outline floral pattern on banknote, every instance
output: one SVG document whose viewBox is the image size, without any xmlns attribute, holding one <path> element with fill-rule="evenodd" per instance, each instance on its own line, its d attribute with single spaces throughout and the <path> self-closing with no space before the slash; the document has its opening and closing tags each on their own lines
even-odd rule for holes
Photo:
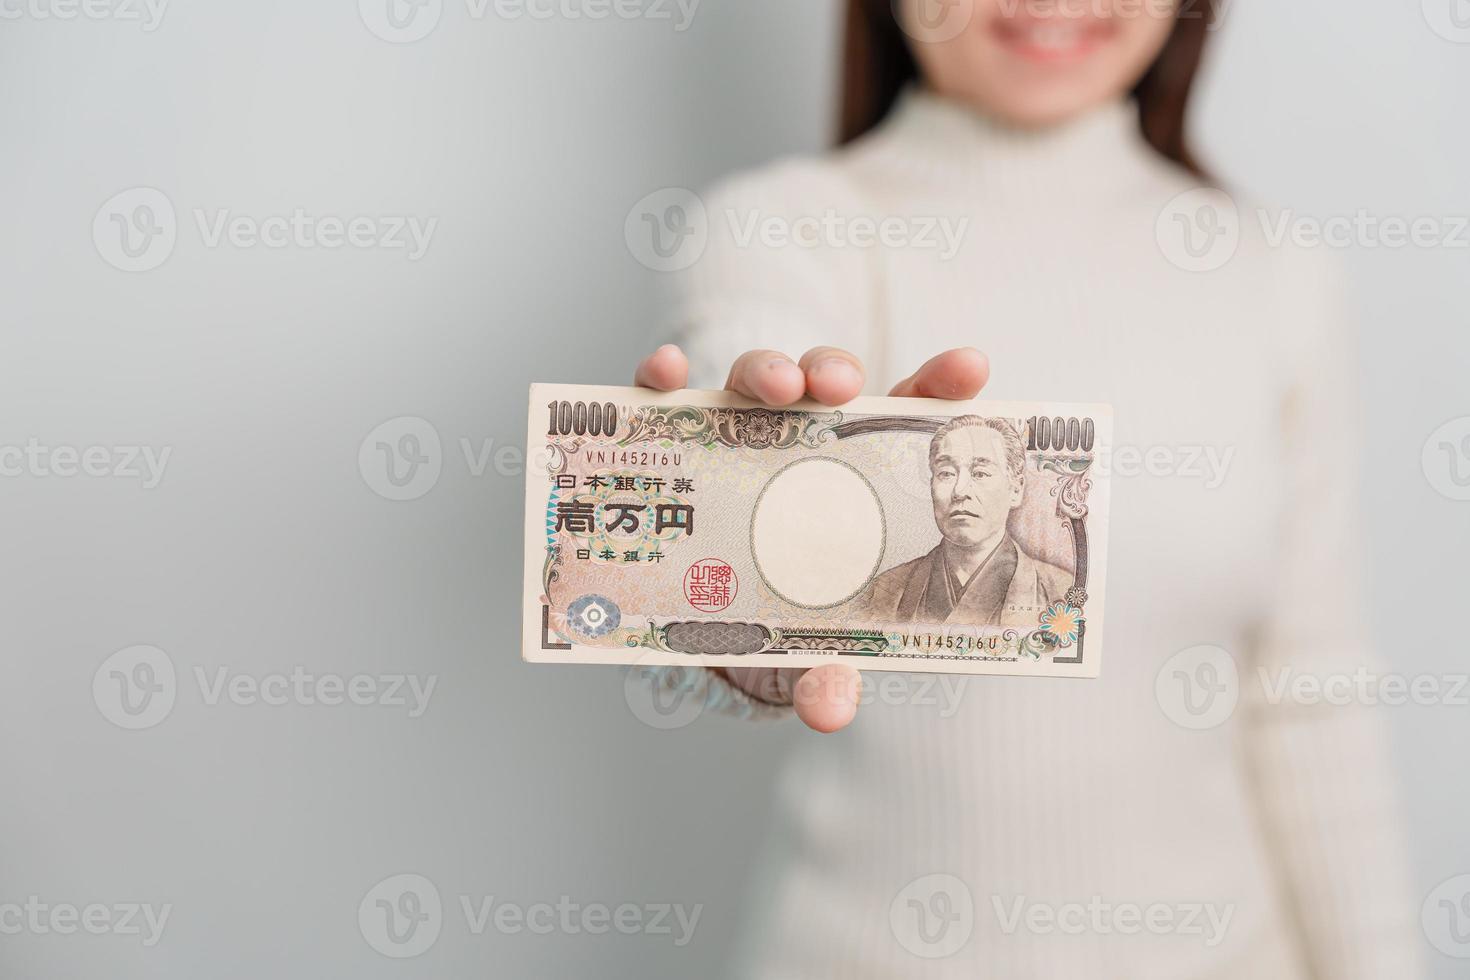
<svg viewBox="0 0 1470 980">
<path fill-rule="evenodd" d="M 1082 620 L 1082 611 L 1064 602 L 1052 604 L 1040 617 L 1041 631 L 1052 637 L 1060 647 L 1069 647 L 1075 643 L 1078 637 Z"/>
<path fill-rule="evenodd" d="M 1061 457 L 1043 456 L 1037 458 L 1037 471 L 1048 471 L 1057 473 L 1060 477 L 1052 492 L 1057 498 L 1057 510 L 1059 515 L 1067 518 L 1080 520 L 1086 517 L 1088 512 L 1087 498 L 1092 485 L 1090 472 L 1093 460 L 1089 457 Z"/>
<path fill-rule="evenodd" d="M 842 413 L 819 413 L 765 409 L 711 408 L 688 406 L 641 406 L 627 419 L 628 433 L 618 441 L 620 445 L 667 440 L 676 443 L 692 443 L 709 448 L 713 447 L 762 449 L 815 448 L 832 437 L 832 429 L 842 421 Z"/>
</svg>

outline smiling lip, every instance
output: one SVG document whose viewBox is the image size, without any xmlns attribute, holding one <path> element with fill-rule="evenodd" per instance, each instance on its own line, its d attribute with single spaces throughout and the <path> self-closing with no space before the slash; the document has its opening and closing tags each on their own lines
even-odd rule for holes
<svg viewBox="0 0 1470 980">
<path fill-rule="evenodd" d="M 1110 19 L 1087 16 L 1064 15 L 1044 16 L 1021 15 L 999 18 L 994 23 L 992 32 L 1000 44 L 1013 53 L 1028 60 L 1050 64 L 1075 62 L 1086 58 L 1114 36 L 1116 28 Z"/>
</svg>

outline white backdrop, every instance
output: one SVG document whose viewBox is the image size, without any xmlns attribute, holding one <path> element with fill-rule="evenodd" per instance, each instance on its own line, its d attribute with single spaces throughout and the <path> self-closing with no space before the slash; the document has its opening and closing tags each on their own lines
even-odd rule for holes
<svg viewBox="0 0 1470 980">
<path fill-rule="evenodd" d="M 617 671 L 526 667 L 518 660 L 520 445 L 529 380 L 623 383 L 661 325 L 661 277 L 633 260 L 623 221 L 642 196 L 824 144 L 832 114 L 837 2 L 755 0 L 633 4 L 637 17 L 507 16 L 526 5 L 434 0 L 393 22 L 382 0 L 337 3 L 0 0 L 0 179 L 9 233 L 0 238 L 0 609 L 6 611 L 0 681 L 0 907 L 18 906 L 26 924 L 0 932 L 0 973 L 13 977 L 682 976 L 719 974 L 734 944 L 780 758 L 801 732 L 708 719 L 671 733 L 647 725 Z M 1196 115 L 1205 154 L 1231 183 L 1301 215 L 1470 215 L 1463 97 L 1470 79 L 1470 30 L 1455 27 L 1453 0 L 1398 5 L 1234 0 Z M 1441 423 L 1470 416 L 1469 249 L 1349 249 L 1362 311 L 1369 448 L 1368 486 L 1378 639 L 1406 675 L 1467 671 L 1464 613 L 1470 504 L 1453 499 L 1470 457 L 1422 450 Z M 1470 870 L 1470 794 L 1462 774 L 1470 707 L 1391 707 L 1422 892 Z M 475 911 L 509 905 L 702 906 L 694 935 L 476 927 Z M 444 906 L 416 961 L 381 956 L 358 916 L 401 873 L 428 880 Z M 398 487 L 373 473 L 374 427 L 408 416 L 379 434 L 427 461 Z M 303 679 L 336 678 L 366 704 L 327 704 Z M 96 935 L 52 915 L 58 907 L 93 916 Z M 1464 966 L 1426 947 L 1442 979 Z"/>
</svg>

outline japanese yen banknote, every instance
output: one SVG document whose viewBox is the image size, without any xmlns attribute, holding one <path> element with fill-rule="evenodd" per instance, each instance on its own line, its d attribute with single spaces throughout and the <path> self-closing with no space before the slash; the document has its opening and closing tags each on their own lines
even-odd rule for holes
<svg viewBox="0 0 1470 980">
<path fill-rule="evenodd" d="M 1080 677 L 1099 675 L 1103 642 L 1109 485 L 1099 461 L 1111 450 L 1112 420 L 1108 406 L 862 397 L 835 409 L 807 402 L 780 409 L 764 408 L 729 392 L 535 384 L 530 391 L 525 528 L 523 656 L 534 662 L 803 667 L 841 659 L 863 669 Z"/>
</svg>

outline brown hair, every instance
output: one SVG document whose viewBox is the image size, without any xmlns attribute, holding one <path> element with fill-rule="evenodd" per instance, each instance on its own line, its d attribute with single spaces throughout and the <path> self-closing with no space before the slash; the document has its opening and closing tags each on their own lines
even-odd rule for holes
<svg viewBox="0 0 1470 980">
<path fill-rule="evenodd" d="M 919 77 L 918 67 L 894 12 L 894 0 L 849 0 L 846 24 L 840 130 L 840 142 L 847 143 L 869 131 L 887 115 L 906 85 Z M 1139 112 L 1140 129 L 1146 141 L 1163 156 L 1202 176 L 1203 171 L 1188 147 L 1186 130 L 1188 98 L 1216 12 L 1216 0 L 1182 0 L 1172 34 L 1155 62 L 1133 89 Z"/>
</svg>

